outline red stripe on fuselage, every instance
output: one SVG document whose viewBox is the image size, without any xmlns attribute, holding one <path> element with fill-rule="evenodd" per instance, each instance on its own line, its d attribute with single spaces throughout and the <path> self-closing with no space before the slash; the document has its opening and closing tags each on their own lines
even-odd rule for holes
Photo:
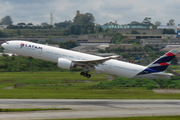
<svg viewBox="0 0 180 120">
<path fill-rule="evenodd" d="M 166 54 L 166 56 L 175 56 L 175 54 L 169 52 L 169 53 Z"/>
<path fill-rule="evenodd" d="M 170 65 L 168 63 L 157 63 L 160 64 L 161 66 Z"/>
</svg>

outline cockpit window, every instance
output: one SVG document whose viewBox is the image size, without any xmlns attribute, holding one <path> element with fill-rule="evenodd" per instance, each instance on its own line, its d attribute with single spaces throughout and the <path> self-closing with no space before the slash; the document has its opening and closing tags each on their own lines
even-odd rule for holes
<svg viewBox="0 0 180 120">
<path fill-rule="evenodd" d="M 6 44 L 9 44 L 9 42 L 6 42 Z"/>
</svg>

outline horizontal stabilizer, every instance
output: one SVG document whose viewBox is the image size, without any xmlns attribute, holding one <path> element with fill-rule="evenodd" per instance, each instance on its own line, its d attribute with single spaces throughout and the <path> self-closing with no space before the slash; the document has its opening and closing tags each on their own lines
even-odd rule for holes
<svg viewBox="0 0 180 120">
<path fill-rule="evenodd" d="M 170 73 L 159 72 L 157 73 L 152 73 L 153 75 L 166 76 L 174 76 L 174 75 Z"/>
</svg>

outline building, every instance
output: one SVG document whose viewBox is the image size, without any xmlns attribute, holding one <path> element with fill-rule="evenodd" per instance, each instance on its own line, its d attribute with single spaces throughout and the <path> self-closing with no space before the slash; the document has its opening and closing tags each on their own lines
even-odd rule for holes
<svg viewBox="0 0 180 120">
<path fill-rule="evenodd" d="M 136 47 L 137 48 L 143 48 L 143 46 L 142 45 L 138 45 L 128 44 L 109 44 L 109 48 L 112 49 L 116 49 L 120 47 L 126 49 L 124 50 L 132 49 Z"/>
<path fill-rule="evenodd" d="M 75 41 L 81 43 L 110 43 L 111 41 L 111 37 L 110 37 L 106 35 L 82 35 L 78 36 L 72 36 L 68 38 L 66 38 L 66 41 Z"/>
<path fill-rule="evenodd" d="M 103 29 L 147 29 L 148 27 L 149 26 L 141 25 L 102 25 L 97 27 L 101 27 Z"/>
<path fill-rule="evenodd" d="M 163 34 L 163 29 L 174 29 L 177 33 L 177 27 L 175 26 L 158 26 L 158 29 L 148 29 L 148 26 L 142 25 L 102 25 L 101 27 L 104 29 L 110 29 L 114 31 L 122 34 L 129 37 L 131 39 L 172 39 L 177 38 L 177 34 Z M 136 31 L 137 34 L 134 34 L 133 31 Z"/>
<path fill-rule="evenodd" d="M 112 30 L 122 34 L 130 38 L 131 39 L 152 39 L 159 38 L 163 38 L 163 29 L 112 29 Z M 135 31 L 139 34 L 132 34 L 132 31 Z"/>
<path fill-rule="evenodd" d="M 7 26 L 9 25 L 0 25 L 0 29 L 7 29 Z"/>
<path fill-rule="evenodd" d="M 157 26 L 157 29 L 172 29 L 176 30 L 177 28 L 177 26 L 173 26 L 161 25 L 162 26 Z"/>
<path fill-rule="evenodd" d="M 175 30 L 176 33 L 177 31 L 178 26 L 177 28 L 177 26 L 173 26 L 161 25 L 162 26 L 157 26 L 157 29 L 171 29 Z"/>
<path fill-rule="evenodd" d="M 168 45 L 180 45 L 180 39 L 176 39 L 178 38 L 174 39 L 141 39 L 140 42 L 141 42 L 143 46 L 149 45 L 153 47 L 155 49 L 161 49 L 167 46 Z"/>
</svg>

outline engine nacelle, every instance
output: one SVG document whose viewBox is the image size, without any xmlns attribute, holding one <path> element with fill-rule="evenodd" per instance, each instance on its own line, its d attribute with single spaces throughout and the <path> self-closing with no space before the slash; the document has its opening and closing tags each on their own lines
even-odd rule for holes
<svg viewBox="0 0 180 120">
<path fill-rule="evenodd" d="M 58 67 L 65 69 L 69 69 L 74 67 L 74 63 L 70 60 L 63 58 L 59 58 L 58 61 Z"/>
</svg>

